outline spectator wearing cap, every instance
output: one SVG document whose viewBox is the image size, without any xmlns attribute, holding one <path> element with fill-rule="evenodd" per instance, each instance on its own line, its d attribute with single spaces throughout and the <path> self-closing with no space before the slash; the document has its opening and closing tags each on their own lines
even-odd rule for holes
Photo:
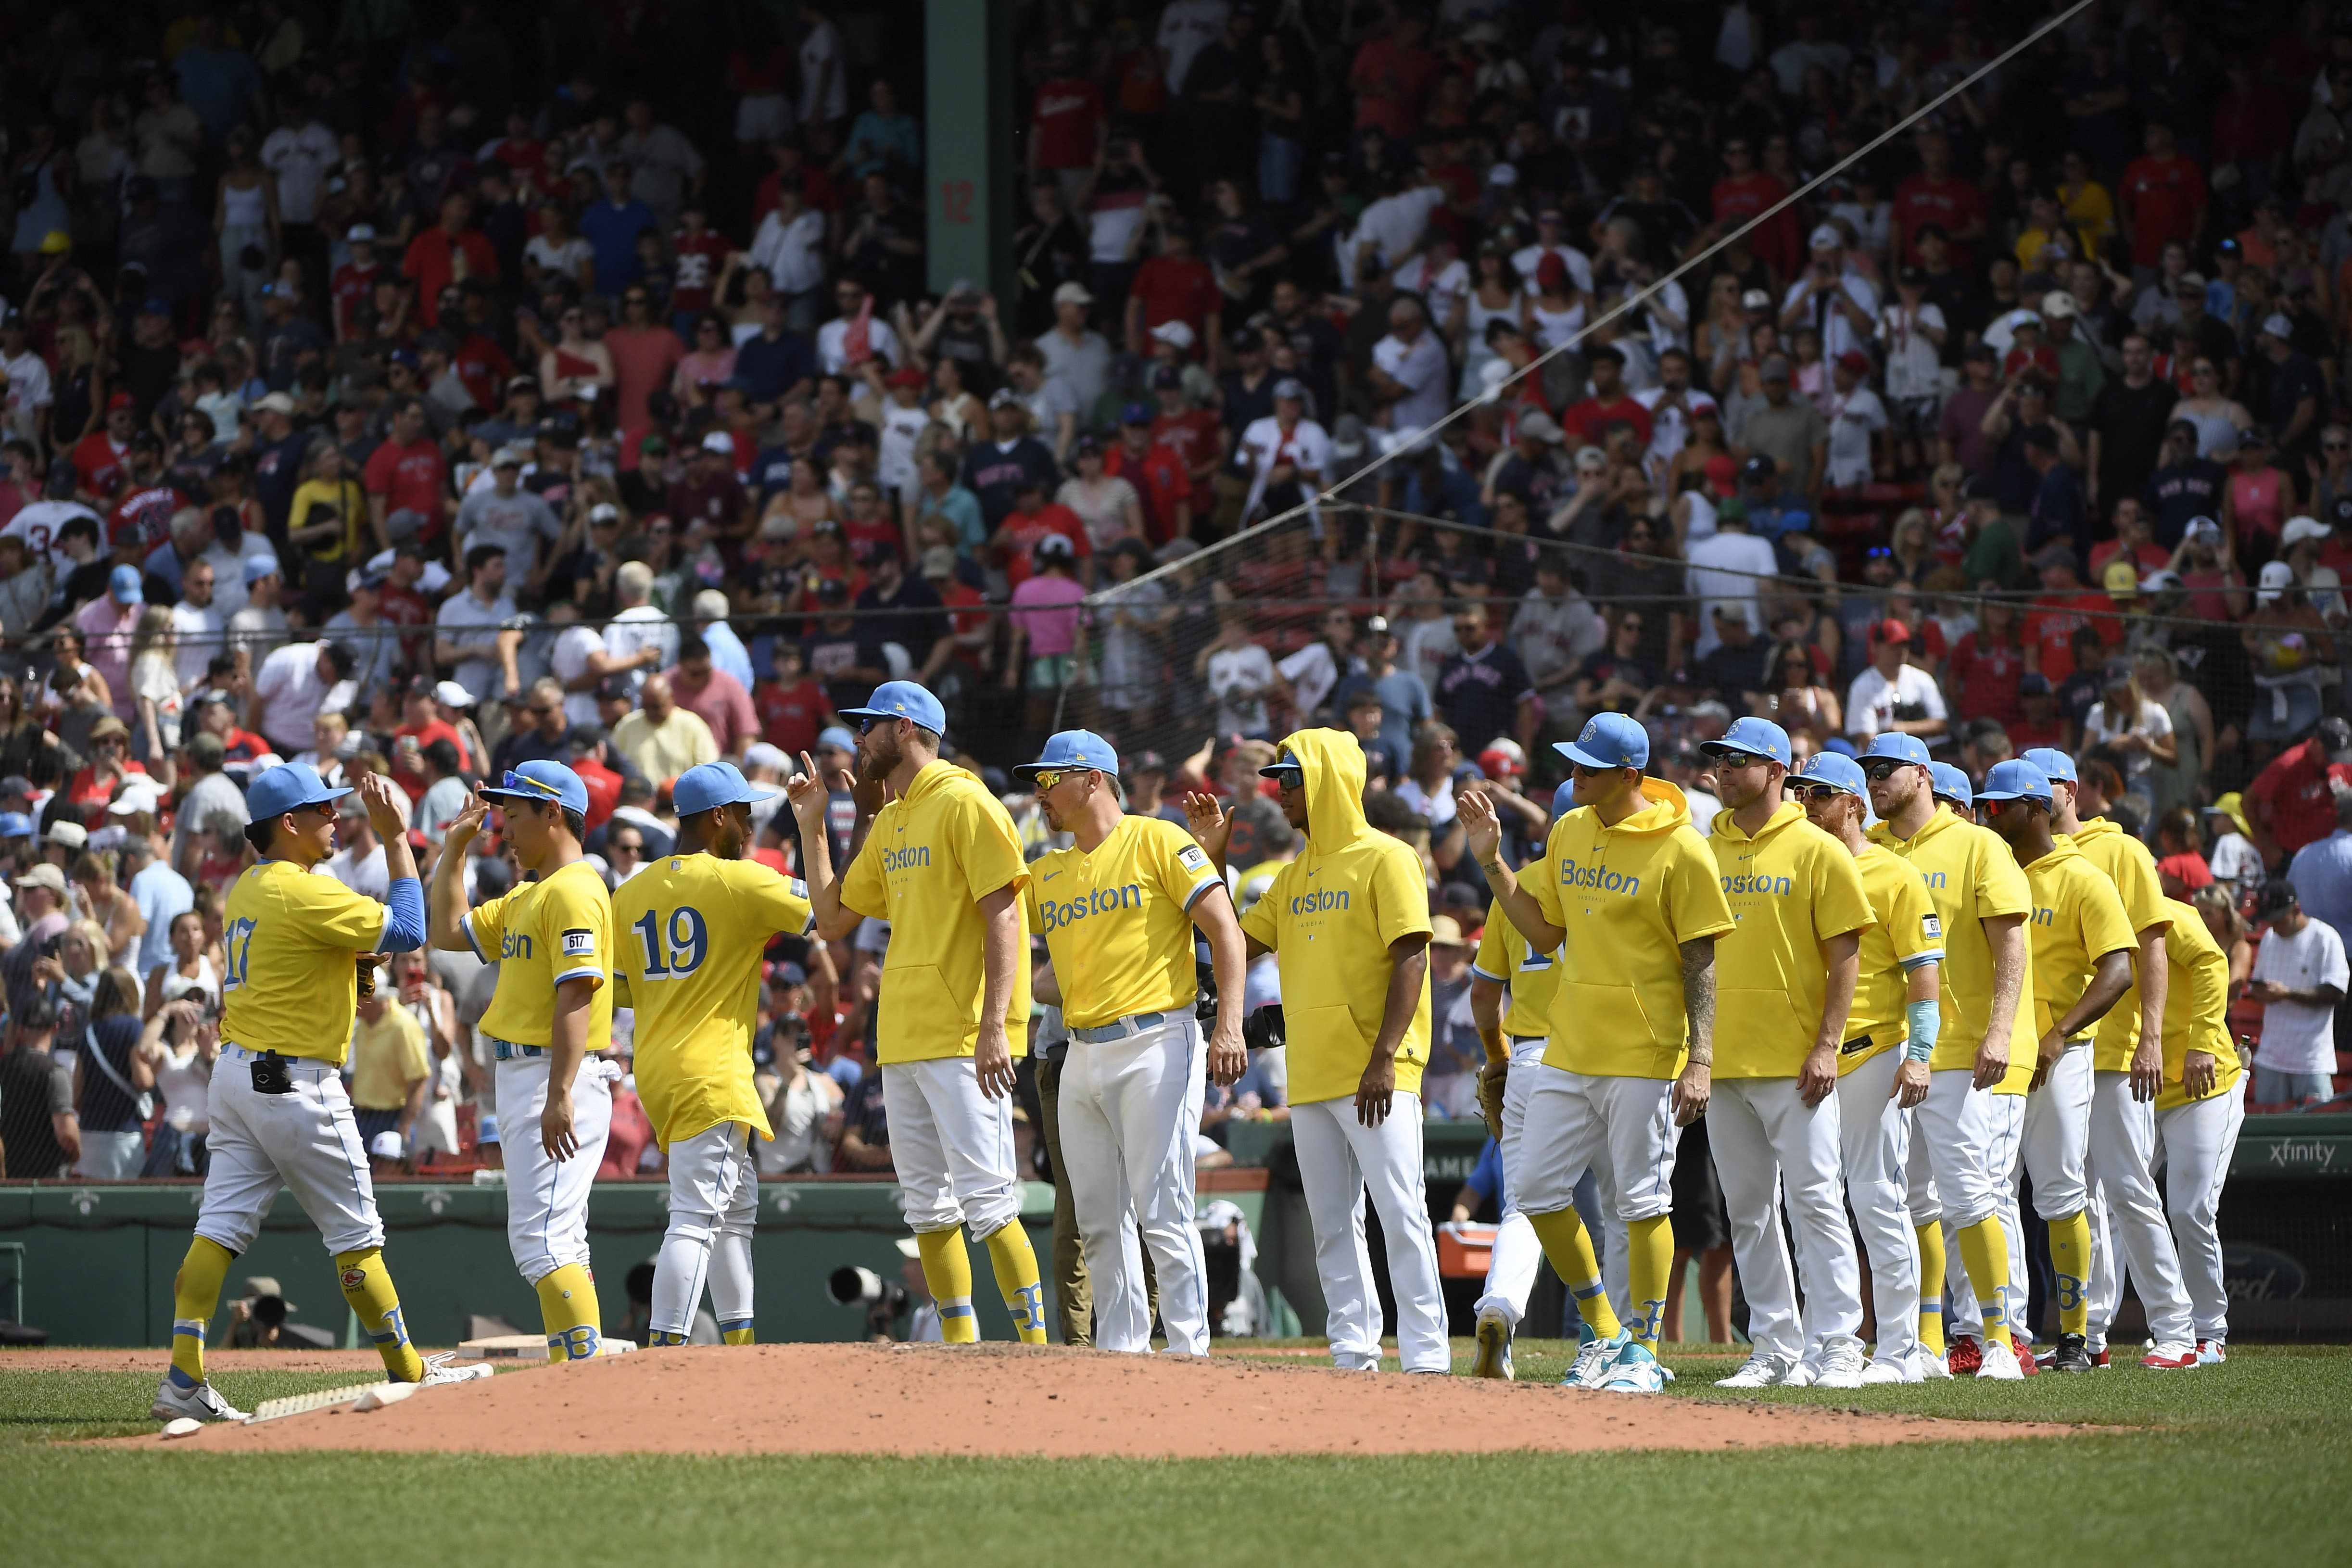
<svg viewBox="0 0 2352 1568">
<path fill-rule="evenodd" d="M 1824 355 L 1832 359 L 1846 352 L 1864 348 L 1876 328 L 1877 292 L 1846 258 L 1843 233 L 1832 223 L 1817 225 L 1809 237 L 1810 264 L 1790 287 L 1780 304 L 1781 331 L 1791 335 L 1807 325 L 1820 333 Z"/>
<path fill-rule="evenodd" d="M 1194 344 L 1215 343 L 1221 339 L 1223 297 L 1208 265 L 1194 254 L 1191 229 L 1182 220 L 1160 216 L 1156 209 L 1149 223 L 1156 221 L 1161 247 L 1136 268 L 1125 305 L 1125 336 L 1129 352 L 1140 356 L 1150 353 L 1149 337 L 1157 328 L 1172 323 L 1184 325 Z"/>
<path fill-rule="evenodd" d="M 1481 502 L 1492 510 L 1501 494 L 1518 496 L 1532 517 L 1549 518 L 1567 491 L 1568 465 L 1562 449 L 1566 437 L 1559 426 L 1538 405 L 1527 405 L 1517 411 L 1511 424 L 1511 443 L 1498 451 L 1486 468 L 1481 489 Z"/>
<path fill-rule="evenodd" d="M 1689 548 L 1688 588 L 1700 623 L 1693 657 L 1704 660 L 1721 641 L 1721 617 L 1738 618 L 1749 631 L 1762 631 L 1761 596 L 1780 567 L 1772 544 L 1751 532 L 1749 507 L 1727 500 L 1717 510 L 1717 531 L 1693 542 Z M 1664 614 L 1663 605 L 1648 605 L 1640 607 L 1650 614 Z M 1749 462 L 1772 460 L 1759 454 Z"/>
<path fill-rule="evenodd" d="M 835 710 L 855 707 L 869 695 L 874 686 L 890 678 L 890 663 L 881 637 L 876 634 L 879 622 L 862 620 L 852 612 L 847 584 L 836 578 L 821 579 L 815 589 L 817 617 L 802 639 L 803 667 L 824 684 L 825 699 Z"/>
<path fill-rule="evenodd" d="M 2282 752 L 2266 764 L 2242 793 L 2243 829 L 2266 865 L 2279 868 L 2308 845 L 2336 835 L 2340 848 L 2352 855 L 2352 833 L 2340 832 L 2351 813 L 2334 786 L 2340 781 L 2352 785 L 2352 721 L 2332 715 L 2320 720 L 2306 740 Z M 2343 918 L 2338 933 L 2352 926 L 2352 891 L 2339 904 L 2306 885 L 2299 889 L 2315 912 L 2334 925 L 2339 910 Z M 2352 860 L 2347 860 L 2347 875 L 2352 875 Z"/>
<path fill-rule="evenodd" d="M 1611 427 L 1622 424 L 1633 430 L 1638 444 L 1646 448 L 1654 436 L 1650 409 L 1624 389 L 1624 353 L 1612 344 L 1601 344 L 1587 350 L 1589 386 L 1586 396 L 1568 407 L 1559 416 L 1560 428 L 1581 447 L 1606 447 Z"/>
<path fill-rule="evenodd" d="M 2179 759 L 2179 742 L 2168 710 L 2144 694 L 2131 661 L 2113 658 L 2102 667 L 2102 700 L 2091 707 L 2083 723 L 2082 750 L 2105 749 L 2121 762 L 2126 793 L 2137 797 L 2152 815 L 2156 804 L 2154 791 L 2155 769 L 2171 767 Z"/>
<path fill-rule="evenodd" d="M 118 560 L 139 563 L 169 540 L 171 518 L 190 503 L 163 471 L 163 443 L 152 429 L 142 429 L 131 436 L 125 458 L 123 484 L 119 497 L 107 520 L 106 543 Z"/>
<path fill-rule="evenodd" d="M 669 783 L 689 768 L 719 760 L 721 753 L 712 731 L 700 716 L 678 705 L 670 680 L 659 673 L 647 677 L 639 691 L 640 706 L 622 719 L 611 731 L 611 744 L 635 765 L 638 773 L 659 786 Z"/>
<path fill-rule="evenodd" d="M 682 532 L 699 522 L 722 539 L 740 538 L 749 533 L 752 520 L 751 503 L 736 473 L 737 445 L 727 432 L 714 429 L 707 433 L 688 454 L 683 473 L 668 486 L 665 504 L 675 530 Z"/>
<path fill-rule="evenodd" d="M 1390 773 L 1401 775 L 1408 760 L 1414 734 L 1436 714 L 1427 684 L 1417 671 L 1400 663 L 1401 643 L 1388 619 L 1377 616 L 1368 618 L 1353 647 L 1362 668 L 1342 676 L 1333 692 L 1332 706 L 1344 723 L 1359 692 L 1370 691 L 1379 702 L 1381 716 L 1378 732 L 1366 745 L 1368 752 L 1375 745 L 1388 754 Z"/>
<path fill-rule="evenodd" d="M 1252 484 L 1242 510 L 1244 524 L 1304 503 L 1318 537 L 1322 522 L 1310 500 L 1330 472 L 1332 459 L 1330 437 L 1319 423 L 1305 416 L 1306 388 L 1296 377 L 1283 377 L 1273 384 L 1273 413 L 1253 421 L 1242 431 L 1236 458 L 1245 451 L 1252 471 Z"/>
<path fill-rule="evenodd" d="M 1826 470 L 1829 426 L 1811 399 L 1791 396 L 1792 366 L 1785 357 L 1773 353 L 1761 363 L 1759 373 L 1764 402 L 1748 412 L 1739 432 L 1738 455 L 1746 458 L 1760 455 L 1772 458 L 1784 486 L 1810 500 L 1817 497 Z"/>
<path fill-rule="evenodd" d="M 2263 1023 L 2254 1060 L 2256 1104 L 2304 1106 L 2331 1099 L 2336 1056 L 2336 1018 L 2352 987 L 2343 936 L 2334 926 L 2305 912 L 2299 900 L 2302 877 L 2314 884 L 2315 897 L 2334 900 L 2346 889 L 2328 881 L 2341 871 L 2307 849 L 2284 879 L 2272 880 L 2262 890 L 2254 915 L 2267 928 L 2256 953 L 2245 995 L 2263 1008 Z"/>
<path fill-rule="evenodd" d="M 1868 355 L 1857 348 L 1841 353 L 1832 364 L 1832 392 L 1822 410 L 1828 426 L 1825 480 L 1833 487 L 1855 487 L 1870 483 L 1884 463 L 1884 441 L 1891 423 L 1885 406 L 1867 381 L 1872 368 Z"/>
<path fill-rule="evenodd" d="M 1048 536 L 1061 536 L 1069 546 L 1079 581 L 1090 587 L 1094 578 L 1094 548 L 1082 521 L 1068 507 L 1046 500 L 1048 483 L 1045 479 L 1024 473 L 1014 481 L 1014 503 L 997 526 L 989 544 L 1010 585 L 1016 588 L 1034 574 L 1036 552 Z"/>
<path fill-rule="evenodd" d="M 1034 340 L 1047 381 L 1060 380 L 1075 394 L 1086 422 L 1093 423 L 1095 410 L 1110 386 L 1113 355 L 1108 341 L 1089 325 L 1089 315 L 1096 299 L 1084 284 L 1074 280 L 1059 284 L 1053 293 L 1054 326 Z"/>
<path fill-rule="evenodd" d="M 491 771 L 502 774 L 528 761 L 551 761 L 569 764 L 572 759 L 571 724 L 565 710 L 563 683 L 551 676 L 533 681 L 523 695 L 522 712 L 516 716 L 515 727 L 499 742 L 491 760 Z"/>
<path fill-rule="evenodd" d="M 2144 497 L 2154 517 L 2155 542 L 2169 550 L 2179 546 L 2192 519 L 2222 517 L 2227 508 L 2230 471 L 2200 452 L 2199 428 L 2191 419 L 2175 416 L 2167 423 L 2161 464 L 2147 476 Z"/>
<path fill-rule="evenodd" d="M 1085 631 L 1078 607 L 1087 590 L 1076 581 L 1077 558 L 1071 541 L 1064 532 L 1042 533 L 1033 547 L 1034 572 L 1014 585 L 1007 623 L 1011 634 L 1003 681 L 1005 689 L 1027 690 L 1027 724 L 1032 731 L 1051 728 L 1056 700 L 1066 688 L 1071 689 L 1074 708 L 1083 708 L 1091 694 L 1077 689 L 1094 684 L 1088 662 Z"/>
<path fill-rule="evenodd" d="M 75 613 L 74 625 L 82 633 L 86 662 L 104 679 L 117 715 L 127 717 L 132 710 L 133 700 L 129 679 L 129 665 L 134 634 L 146 603 L 142 574 L 136 565 L 117 564 L 109 574 L 107 591 Z"/>
<path fill-rule="evenodd" d="M 2273 311 L 2263 320 L 2255 336 L 2255 348 L 2271 364 L 2264 406 L 2271 426 L 2277 431 L 2276 448 L 2291 468 L 2300 469 L 2319 456 L 2315 437 L 2324 416 L 2333 403 L 2316 363 L 2293 346 L 2294 322 L 2283 312 Z"/>
<path fill-rule="evenodd" d="M 1449 363 L 1444 345 L 1427 325 L 1424 309 L 1417 299 L 1399 295 L 1387 306 L 1388 334 L 1375 344 L 1367 378 L 1374 404 L 1381 409 L 1381 425 L 1391 431 L 1423 430 L 1444 417 L 1449 408 Z"/>
<path fill-rule="evenodd" d="M 1870 665 L 1853 680 L 1845 702 L 1846 735 L 1862 748 L 1881 733 L 1896 732 L 1933 742 L 1948 734 L 1948 721 L 1944 698 L 1935 680 L 1925 670 L 1905 661 L 1912 642 L 1910 630 L 1902 621 L 1889 618 L 1872 629 L 1869 639 Z"/>
<path fill-rule="evenodd" d="M 541 496 L 520 486 L 520 475 L 527 455 L 518 447 L 499 448 L 491 459 L 492 485 L 473 489 L 458 506 L 453 534 L 453 559 L 460 563 L 476 545 L 496 545 L 506 552 L 509 574 L 533 594 L 539 590 L 553 560 L 552 547 L 562 537 L 563 523 Z"/>
<path fill-rule="evenodd" d="M 1030 414 L 1016 392 L 1004 387 L 989 398 L 990 439 L 972 443 L 965 452 L 961 481 L 977 499 L 992 543 L 1001 549 L 1005 526 L 1019 506 L 1024 489 L 1034 490 L 1040 505 L 1058 482 L 1058 467 L 1053 450 L 1029 434 Z M 1085 531 L 1071 515 L 1079 535 Z"/>
</svg>

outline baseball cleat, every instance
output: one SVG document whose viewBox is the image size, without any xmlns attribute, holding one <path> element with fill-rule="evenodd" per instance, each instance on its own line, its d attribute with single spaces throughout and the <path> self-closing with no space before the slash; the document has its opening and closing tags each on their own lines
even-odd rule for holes
<svg viewBox="0 0 2352 1568">
<path fill-rule="evenodd" d="M 1812 1386 L 1834 1389 L 1847 1389 L 1860 1387 L 1865 1380 L 1865 1361 L 1863 1342 L 1851 1334 L 1830 1335 L 1822 1342 L 1820 1365 L 1812 1371 L 1811 1381 Z"/>
<path fill-rule="evenodd" d="M 1715 1386 L 1743 1389 L 1773 1386 L 1804 1386 L 1806 1381 L 1801 1363 L 1796 1358 L 1757 1350 L 1740 1369 L 1729 1376 L 1717 1381 Z"/>
<path fill-rule="evenodd" d="M 2196 1343 L 2197 1359 L 2200 1364 L 2219 1364 L 2227 1362 L 2225 1342 L 2209 1339 L 2200 1339 Z"/>
<path fill-rule="evenodd" d="M 1505 1314 L 1492 1308 L 1479 1313 L 1475 1329 L 1475 1352 L 1470 1373 L 1473 1377 L 1513 1381 L 1512 1327 Z"/>
<path fill-rule="evenodd" d="M 2200 1359 L 2196 1346 L 2185 1342 L 2156 1345 L 2143 1356 L 2141 1365 L 2146 1369 L 2157 1371 L 2185 1370 L 2200 1364 Z"/>
<path fill-rule="evenodd" d="M 1970 1336 L 1956 1336 L 1950 1341 L 1946 1359 L 1950 1373 L 1956 1377 L 1975 1375 L 1980 1367 L 1983 1342 Z"/>
<path fill-rule="evenodd" d="M 205 1423 L 247 1421 L 249 1415 L 230 1405 L 207 1383 L 182 1384 L 167 1373 L 151 1407 L 151 1415 L 164 1423 L 185 1417 Z"/>
<path fill-rule="evenodd" d="M 1989 1340 L 1982 1345 L 1980 1363 L 1974 1375 L 1978 1378 L 2000 1381 L 2021 1381 L 2025 1375 L 2018 1354 L 2011 1346 L 2002 1342 Z"/>
<path fill-rule="evenodd" d="M 2087 1373 L 2095 1370 L 2096 1364 L 2088 1351 L 2085 1337 L 2080 1334 L 2063 1333 L 2048 1369 L 2053 1373 Z"/>
<path fill-rule="evenodd" d="M 1618 1354 L 1606 1380 L 1601 1386 L 1602 1391 L 1629 1394 L 1656 1394 L 1662 1392 L 1665 1379 L 1664 1370 L 1648 1349 L 1638 1342 L 1629 1342 Z"/>
<path fill-rule="evenodd" d="M 2018 1363 L 2021 1373 L 2025 1376 L 2035 1376 L 2043 1369 L 2030 1344 L 2020 1344 L 2013 1342 L 2011 1348 Z"/>
<path fill-rule="evenodd" d="M 1608 1377 L 1619 1354 L 1633 1342 L 1629 1331 L 1622 1329 L 1617 1335 L 1606 1339 L 1596 1335 L 1581 1339 L 1577 1357 L 1561 1386 L 1599 1389 Z"/>
<path fill-rule="evenodd" d="M 1912 1381 L 1950 1381 L 1954 1376 L 1954 1372 L 1948 1364 L 1944 1357 L 1937 1355 L 1923 1342 L 1915 1347 L 1912 1355 L 1912 1363 L 1919 1376 Z"/>
<path fill-rule="evenodd" d="M 1923 1381 L 1911 1356 L 1897 1357 L 1874 1357 L 1865 1363 L 1860 1373 L 1860 1383 L 1864 1385 L 1912 1384 Z"/>
<path fill-rule="evenodd" d="M 460 1364 L 447 1362 L 427 1364 L 425 1374 L 419 1384 L 421 1387 L 439 1386 L 488 1379 L 495 1375 L 495 1369 L 486 1362 L 476 1362 Z"/>
</svg>

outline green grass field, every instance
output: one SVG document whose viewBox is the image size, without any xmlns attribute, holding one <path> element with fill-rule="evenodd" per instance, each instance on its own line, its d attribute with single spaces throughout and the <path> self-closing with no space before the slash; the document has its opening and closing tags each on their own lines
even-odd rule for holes
<svg viewBox="0 0 2352 1568">
<path fill-rule="evenodd" d="M 0 1360 L 0 1562 L 25 1568 L 161 1560 L 174 1565 L 343 1560 L 576 1565 L 772 1557 L 794 1563 L 1307 1563 L 1561 1562 L 1753 1563 L 2179 1564 L 2352 1563 L 2352 1347 L 2244 1347 L 2224 1366 L 2165 1376 L 2126 1368 L 2087 1377 L 1769 1394 L 1773 1399 L 1970 1418 L 2059 1420 L 2119 1428 L 2027 1441 L 1734 1453 L 1131 1461 L 666 1458 L 502 1458 L 321 1454 L 255 1463 L 201 1454 L 79 1450 L 71 1438 L 151 1432 L 152 1373 L 40 1373 Z M 354 1381 L 350 1373 L 225 1373 L 219 1385 L 238 1405 Z M 1729 1398 L 1705 1386 L 1737 1360 L 1675 1353 L 1676 1397 Z M 1522 1380 L 1557 1378 L 1574 1347 L 1532 1341 L 1517 1352 Z"/>
</svg>

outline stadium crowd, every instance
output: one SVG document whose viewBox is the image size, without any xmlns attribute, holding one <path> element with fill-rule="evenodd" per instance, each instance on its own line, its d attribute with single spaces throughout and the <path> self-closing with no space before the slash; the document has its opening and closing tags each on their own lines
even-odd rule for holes
<svg viewBox="0 0 2352 1568">
<path fill-rule="evenodd" d="M 1705 822 L 1707 742 L 1745 713 L 1773 717 L 1803 756 L 1906 731 L 1972 778 L 2035 745 L 2072 751 L 2112 814 L 2157 847 L 2170 893 L 2293 879 L 2316 924 L 2352 931 L 2352 728 L 2341 715 L 2352 527 L 2352 419 L 2340 398 L 2352 313 L 2352 25 L 2321 5 L 2214 12 L 2095 0 L 1983 75 L 2051 9 L 1686 5 L 1625 20 L 1580 4 L 1047 0 L 1023 17 L 1013 287 L 930 286 L 919 66 L 877 10 L 814 2 L 594 12 L 261 2 L 61 9 L 2 28 L 0 268 L 0 807 L 6 1174 L 196 1173 L 219 994 L 221 889 L 247 861 L 243 782 L 278 758 L 398 784 L 426 868 L 472 782 L 553 757 L 590 783 L 589 846 L 614 883 L 670 847 L 669 780 L 719 755 L 772 783 L 810 754 L 835 783 L 838 861 L 853 819 L 840 710 L 898 675 L 941 695 L 957 753 L 992 773 L 1035 851 L 1051 835 L 1003 768 L 1054 728 L 1085 722 L 1122 745 L 1131 807 L 1180 819 L 1186 788 L 1248 796 L 1276 737 L 1311 721 L 1353 730 L 1372 759 L 1375 818 L 1423 847 L 1440 925 L 1438 984 L 1462 988 L 1486 900 L 1454 816 L 1457 790 L 1495 795 L 1518 857 L 1541 840 L 1559 740 L 1601 710 L 1633 713 Z M 781 942 L 763 1001 L 762 1079 L 781 1110 L 772 1170 L 888 1169 L 878 1083 L 860 1069 L 885 928 L 845 942 Z M 495 971 L 439 952 L 391 964 L 362 1016 L 354 1095 L 390 1164 L 489 1149 L 473 1032 Z M 2297 1026 L 2256 1098 L 2326 1100 L 2336 1064 L 2330 1031 Z M 1234 865 L 1278 861 L 1288 832 L 1271 805 L 1244 814 Z M 354 814 L 331 873 L 381 891 L 383 854 Z M 1206 1117 L 1279 1115 L 1278 1064 Z M 607 1169 L 639 1170 L 649 1145 L 623 1112 Z M 512 875 L 489 842 L 468 873 L 478 892 Z M 755 852 L 793 866 L 788 816 Z"/>
</svg>

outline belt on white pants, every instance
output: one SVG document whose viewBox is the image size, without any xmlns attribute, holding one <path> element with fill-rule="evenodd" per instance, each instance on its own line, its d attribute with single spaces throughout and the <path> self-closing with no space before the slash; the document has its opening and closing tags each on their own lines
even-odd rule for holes
<svg viewBox="0 0 2352 1568">
<path fill-rule="evenodd" d="M 1071 1037 L 1088 1044 L 1102 1044 L 1135 1037 L 1162 1025 L 1178 1016 L 1163 1012 L 1152 1012 L 1130 1016 L 1103 1026 L 1069 1028 Z"/>
</svg>

